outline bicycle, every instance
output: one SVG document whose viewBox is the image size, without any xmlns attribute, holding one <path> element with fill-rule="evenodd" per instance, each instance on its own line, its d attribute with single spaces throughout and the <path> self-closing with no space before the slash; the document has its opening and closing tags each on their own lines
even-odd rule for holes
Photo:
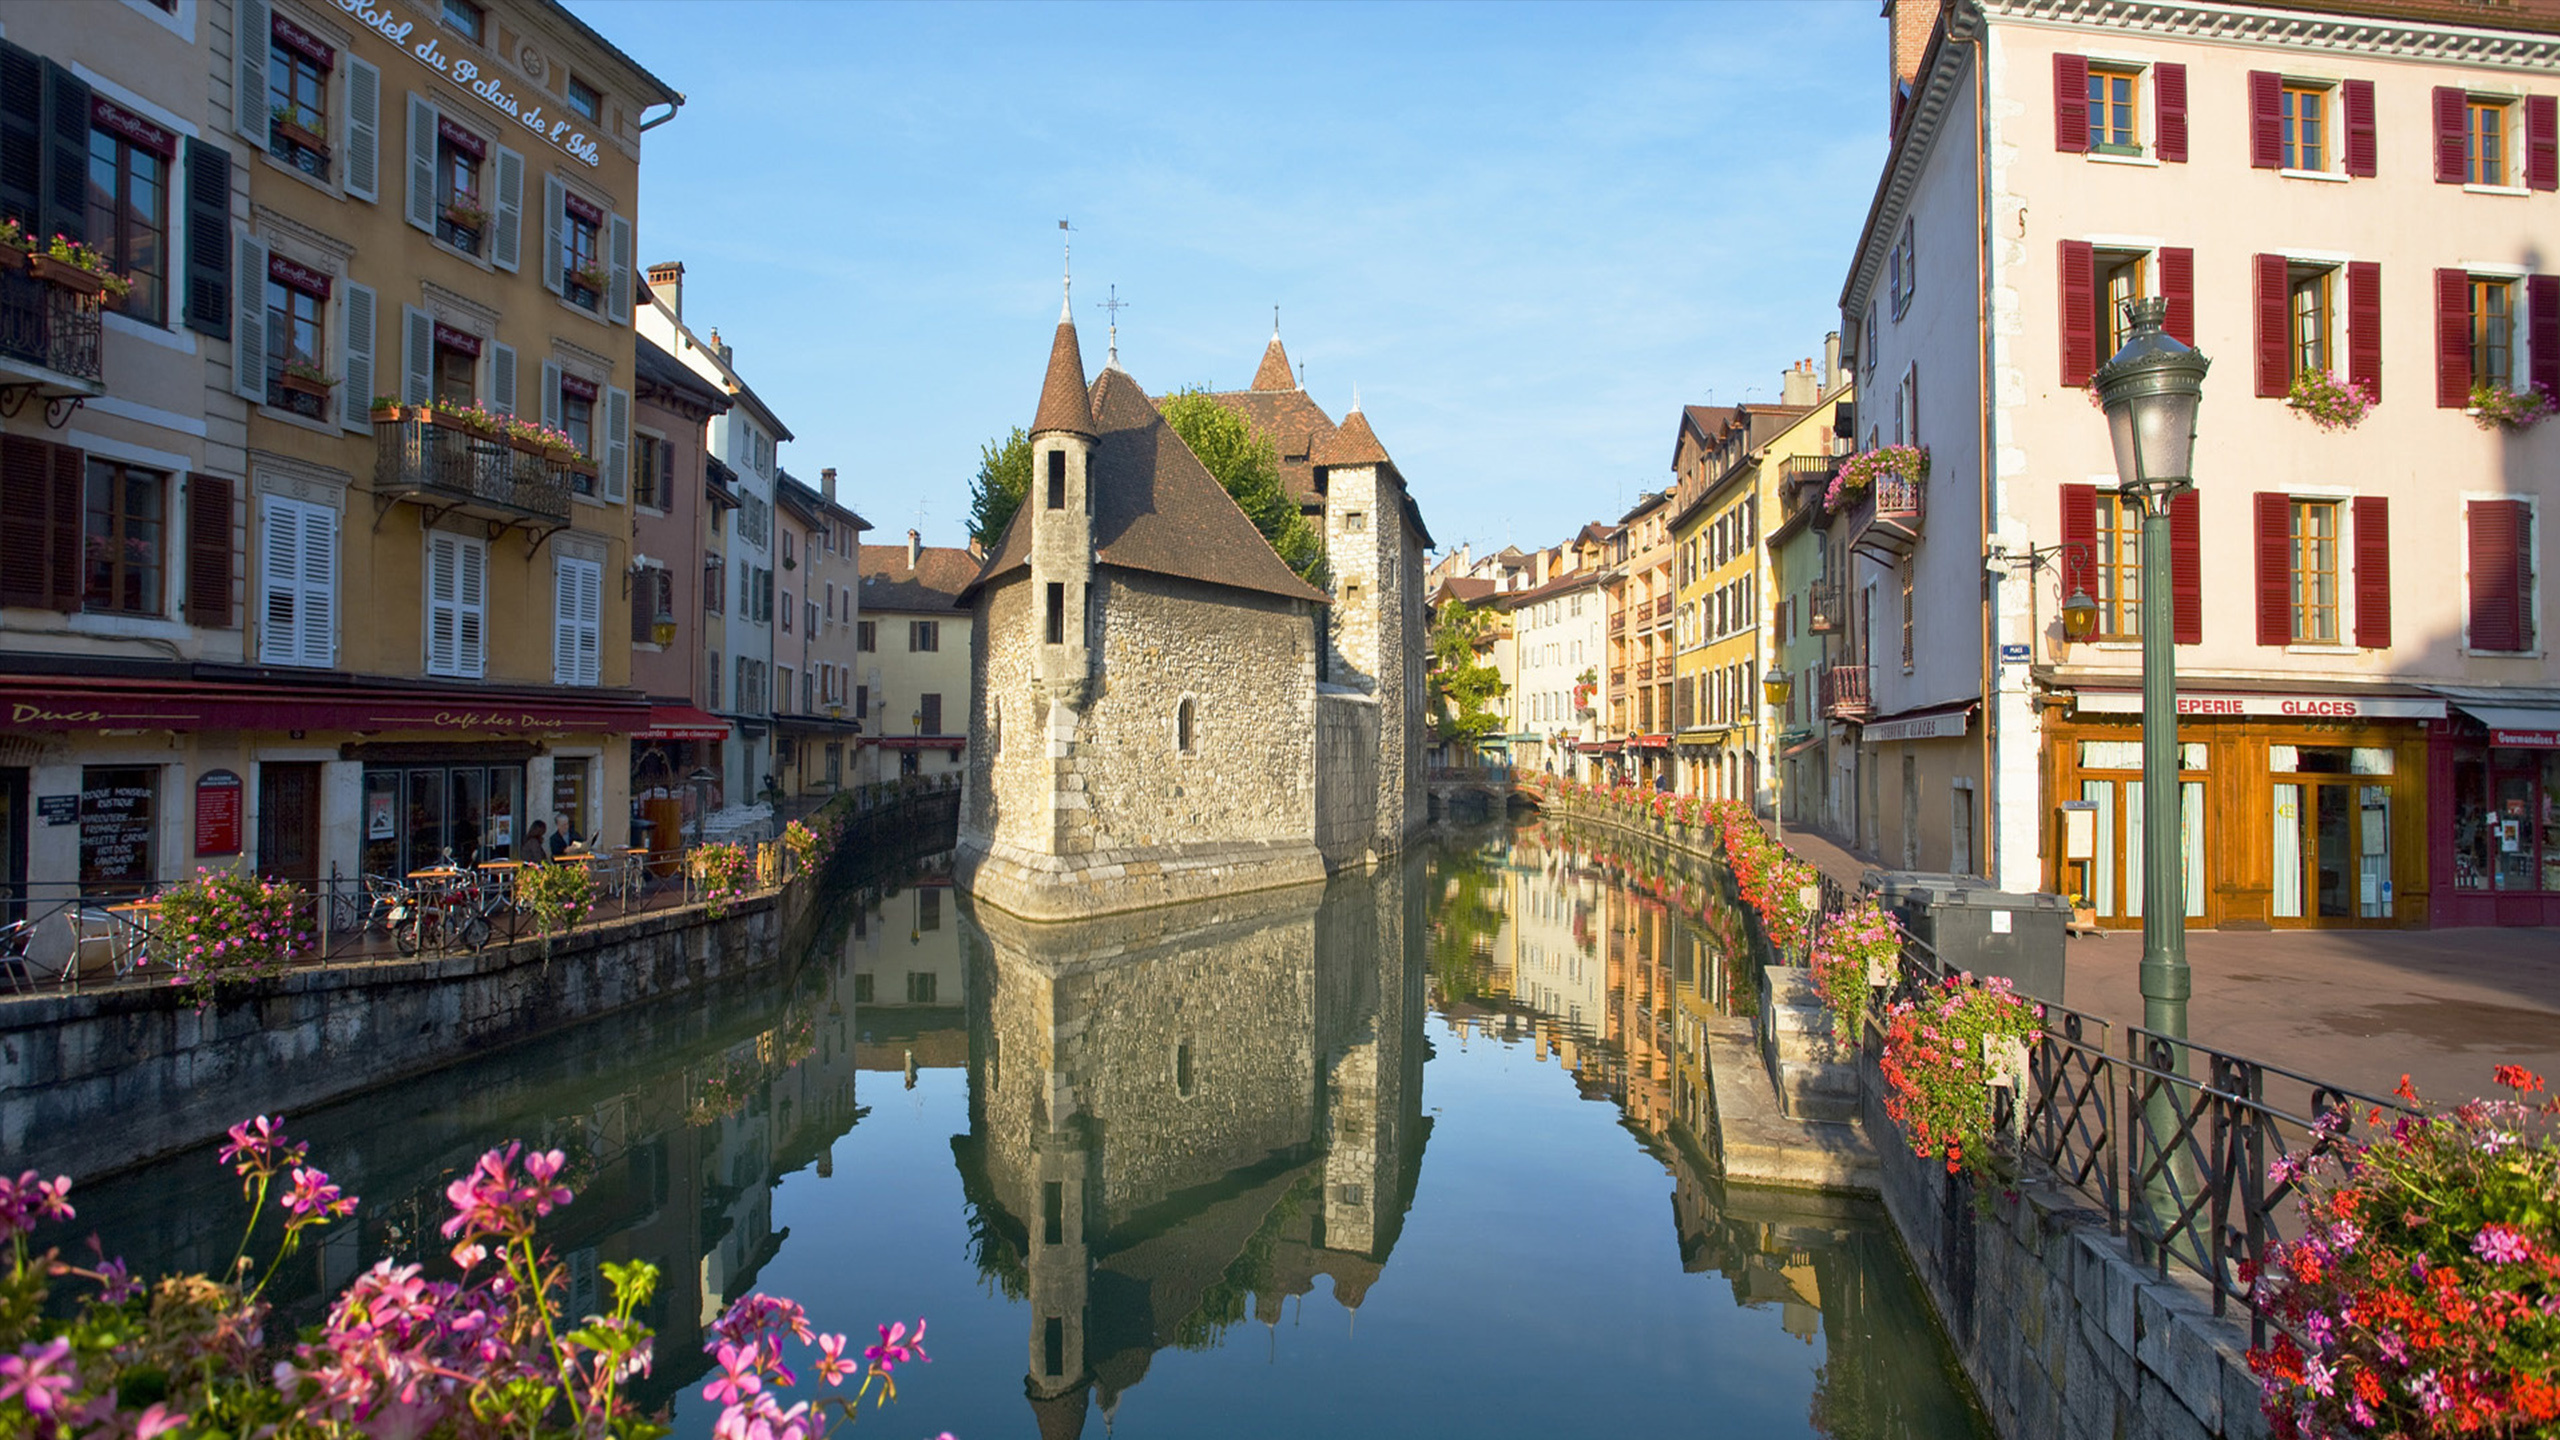
<svg viewBox="0 0 2560 1440">
<path fill-rule="evenodd" d="M 491 931 L 488 915 L 483 912 L 479 881 L 472 873 L 452 866 L 449 859 L 443 870 L 418 872 L 393 908 L 391 919 L 394 943 L 403 955 L 416 955 L 431 948 L 440 950 L 456 944 L 473 952 L 486 943 Z"/>
</svg>

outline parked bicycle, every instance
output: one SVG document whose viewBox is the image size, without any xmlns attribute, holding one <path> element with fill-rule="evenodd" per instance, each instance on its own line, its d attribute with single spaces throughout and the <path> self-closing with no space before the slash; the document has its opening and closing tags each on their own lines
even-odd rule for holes
<svg viewBox="0 0 2560 1440">
<path fill-rule="evenodd" d="M 453 864 L 449 850 L 442 865 L 411 873 L 390 913 L 391 930 L 395 946 L 405 955 L 457 947 L 475 951 L 488 940 L 491 930 L 488 900 L 478 875 Z"/>
</svg>

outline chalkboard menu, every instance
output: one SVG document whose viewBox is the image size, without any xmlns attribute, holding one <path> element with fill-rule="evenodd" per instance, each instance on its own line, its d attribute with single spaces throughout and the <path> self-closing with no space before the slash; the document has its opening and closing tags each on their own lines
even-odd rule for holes
<svg viewBox="0 0 2560 1440">
<path fill-rule="evenodd" d="M 156 767 L 85 767 L 80 798 L 80 848 L 81 882 L 85 890 L 138 889 L 154 879 L 154 833 L 158 771 Z"/>
</svg>

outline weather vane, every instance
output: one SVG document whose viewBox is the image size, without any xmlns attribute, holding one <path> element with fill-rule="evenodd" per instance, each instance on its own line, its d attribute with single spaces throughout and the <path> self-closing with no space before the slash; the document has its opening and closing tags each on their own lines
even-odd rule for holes
<svg viewBox="0 0 2560 1440">
<path fill-rule="evenodd" d="M 1109 313 L 1109 347 L 1107 363 L 1114 368 L 1118 366 L 1116 341 L 1116 324 L 1117 310 L 1127 308 L 1130 302 L 1118 301 L 1116 294 L 1116 282 L 1108 290 L 1109 298 L 1104 302 L 1097 302 L 1097 308 L 1104 308 Z"/>
</svg>

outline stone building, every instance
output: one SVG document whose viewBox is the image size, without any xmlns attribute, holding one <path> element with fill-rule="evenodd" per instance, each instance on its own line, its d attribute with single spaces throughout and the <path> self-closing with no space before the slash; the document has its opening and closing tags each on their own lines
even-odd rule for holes
<svg viewBox="0 0 2560 1440">
<path fill-rule="evenodd" d="M 1356 411 L 1339 427 L 1282 428 L 1231 400 L 1273 438 L 1302 505 L 1326 522 L 1336 591 L 1313 588 L 1291 571 L 1115 360 L 1088 385 L 1071 316 L 1062 313 L 1032 430 L 1032 492 L 959 603 L 972 619 L 971 732 L 959 851 L 959 882 L 981 899 L 1031 919 L 1062 919 L 1305 881 L 1394 852 L 1425 817 L 1420 775 L 1422 531 L 1390 458 Z"/>
</svg>

